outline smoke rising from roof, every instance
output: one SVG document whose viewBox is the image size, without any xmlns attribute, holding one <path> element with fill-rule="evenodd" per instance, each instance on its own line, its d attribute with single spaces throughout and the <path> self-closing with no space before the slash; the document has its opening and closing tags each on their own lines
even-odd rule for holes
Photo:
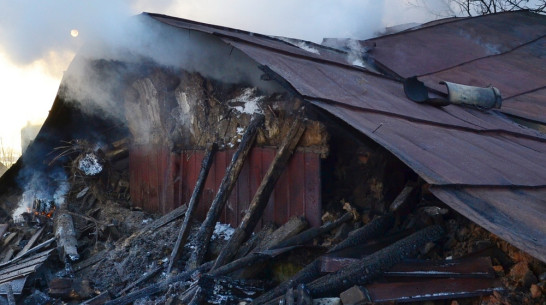
<svg viewBox="0 0 546 305">
<path fill-rule="evenodd" d="M 66 54 L 73 54 L 82 46 L 84 41 L 95 40 L 109 40 L 114 43 L 127 40 L 127 29 L 122 25 L 128 17 L 143 11 L 155 12 L 238 28 L 259 33 L 296 38 L 319 42 L 325 37 L 343 37 L 361 39 L 369 37 L 386 26 L 413 21 L 421 22 L 432 18 L 432 14 L 423 11 L 432 11 L 430 5 L 435 7 L 444 6 L 443 1 L 434 1 L 441 4 L 427 4 L 419 8 L 408 6 L 407 1 L 397 0 L 378 1 L 374 0 L 306 1 L 281 0 L 277 1 L 260 1 L 236 0 L 230 1 L 208 0 L 163 0 L 159 1 L 141 0 L 102 0 L 84 1 L 62 0 L 48 1 L 26 0 L 15 1 L 0 0 L 0 50 L 7 54 L 12 61 L 22 65 L 28 64 L 40 59 L 46 59 L 52 64 L 63 65 L 58 61 L 63 61 L 65 66 L 56 68 L 63 70 L 67 67 Z M 77 30 L 80 34 L 76 37 L 71 36 L 71 30 Z"/>
</svg>

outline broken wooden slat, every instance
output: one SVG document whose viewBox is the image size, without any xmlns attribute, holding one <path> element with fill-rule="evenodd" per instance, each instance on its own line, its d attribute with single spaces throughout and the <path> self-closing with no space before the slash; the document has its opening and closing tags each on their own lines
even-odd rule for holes
<svg viewBox="0 0 546 305">
<path fill-rule="evenodd" d="M 15 259 L 16 259 L 24 255 L 34 244 L 41 235 L 44 230 L 45 227 L 43 227 L 37 231 L 31 238 L 24 247 L 14 258 Z"/>
<path fill-rule="evenodd" d="M 57 246 L 60 258 L 65 263 L 67 258 L 71 261 L 75 261 L 79 259 L 79 255 L 77 249 L 77 245 L 76 232 L 74 227 L 73 220 L 66 207 L 61 206 L 56 212 L 54 223 L 54 227 L 55 237 L 57 241 Z"/>
<path fill-rule="evenodd" d="M 51 249 L 35 255 L 25 259 L 21 259 L 21 260 L 14 263 L 9 264 L 4 268 L 0 270 L 0 284 L 11 281 L 14 279 L 28 275 L 34 272 L 49 257 L 49 255 L 53 250 Z"/>
<path fill-rule="evenodd" d="M 234 155 L 222 181 L 217 194 L 211 205 L 206 217 L 198 231 L 195 239 L 197 242 L 195 249 L 192 253 L 186 265 L 186 270 L 195 269 L 203 262 L 209 242 L 213 232 L 215 224 L 218 220 L 221 212 L 230 195 L 242 168 L 245 160 L 255 140 L 258 128 L 264 122 L 264 116 L 260 114 L 255 114 L 252 119 L 244 134 L 237 150 Z"/>
<path fill-rule="evenodd" d="M 171 254 L 168 267 L 166 272 L 170 273 L 174 263 L 178 260 L 189 234 L 190 222 L 194 215 L 200 199 L 212 162 L 214 155 L 218 149 L 216 143 L 208 145 L 205 155 L 203 159 L 199 176 L 192 194 L 188 204 L 188 208 L 185 215 L 183 222 L 179 231 L 175 245 Z"/>
<path fill-rule="evenodd" d="M 451 299 L 487 295 L 503 289 L 502 285 L 499 280 L 491 279 L 457 278 L 449 278 L 445 279 L 438 279 L 425 281 L 387 283 L 374 283 L 365 287 L 359 286 L 355 286 L 341 293 L 341 297 L 343 304 L 366 304 L 370 302 L 376 303 L 393 302 L 414 302 L 430 300 Z"/>
<path fill-rule="evenodd" d="M 266 207 L 277 181 L 283 172 L 306 127 L 300 118 L 295 118 L 289 131 L 282 143 L 261 182 L 239 226 L 235 231 L 228 242 L 224 247 L 216 260 L 213 270 L 229 262 L 236 254 L 239 247 L 250 235 L 254 230 Z"/>
</svg>

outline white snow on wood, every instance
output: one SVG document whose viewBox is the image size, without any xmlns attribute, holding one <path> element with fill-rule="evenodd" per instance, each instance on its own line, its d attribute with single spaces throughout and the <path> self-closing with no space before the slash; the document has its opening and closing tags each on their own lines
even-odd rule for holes
<svg viewBox="0 0 546 305">
<path fill-rule="evenodd" d="M 228 224 L 223 224 L 219 222 L 217 222 L 212 236 L 211 239 L 212 240 L 218 239 L 229 240 L 234 232 L 235 229 L 233 228 Z"/>
<path fill-rule="evenodd" d="M 244 104 L 241 106 L 234 106 L 233 108 L 239 112 L 249 114 L 262 113 L 258 103 L 265 98 L 262 96 L 256 96 L 257 92 L 257 88 L 247 88 L 243 90 L 242 94 L 235 98 L 228 101 L 228 105 L 233 104 Z"/>
</svg>

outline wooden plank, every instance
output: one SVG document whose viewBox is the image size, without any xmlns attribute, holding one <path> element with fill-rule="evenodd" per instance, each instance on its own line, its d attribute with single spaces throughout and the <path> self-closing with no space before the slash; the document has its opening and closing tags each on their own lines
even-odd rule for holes
<svg viewBox="0 0 546 305">
<path fill-rule="evenodd" d="M 397 302 L 415 302 L 431 300 L 452 299 L 480 296 L 491 294 L 495 291 L 503 290 L 502 284 L 499 280 L 491 279 L 459 278 L 448 278 L 446 279 L 437 279 L 425 281 L 389 283 L 374 283 L 365 287 L 355 286 L 341 293 L 341 297 L 343 304 L 366 304 L 370 302 L 376 303 Z"/>
<path fill-rule="evenodd" d="M 311 226 L 316 227 L 321 225 L 322 208 L 321 189 L 321 181 L 320 158 L 319 154 L 308 152 L 301 152 L 305 157 L 305 178 L 304 182 L 305 186 L 305 215 Z"/>
<path fill-rule="evenodd" d="M 45 227 L 42 227 L 42 228 L 36 231 L 24 247 L 14 258 L 15 259 L 16 259 L 22 256 L 34 245 L 37 240 L 41 235 L 44 230 Z"/>
</svg>

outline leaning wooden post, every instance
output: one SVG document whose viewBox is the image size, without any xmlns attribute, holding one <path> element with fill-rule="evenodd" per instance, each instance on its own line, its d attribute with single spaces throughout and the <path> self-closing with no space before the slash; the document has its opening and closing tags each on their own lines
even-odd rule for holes
<svg viewBox="0 0 546 305">
<path fill-rule="evenodd" d="M 212 269 L 213 270 L 229 262 L 236 254 L 239 247 L 252 232 L 266 207 L 269 199 L 278 179 L 283 172 L 305 129 L 305 126 L 300 118 L 296 118 L 293 123 L 287 135 L 269 167 L 261 183 L 254 196 L 244 217 L 227 244 L 224 247 L 218 257 Z"/>
<path fill-rule="evenodd" d="M 189 224 L 194 215 L 199 202 L 199 199 L 202 193 L 212 162 L 214 155 L 218 148 L 216 144 L 212 143 L 207 147 L 205 155 L 202 162 L 200 173 L 191 197 L 189 201 L 187 210 L 174 247 L 170 257 L 167 273 L 171 272 L 174 263 L 178 260 L 183 248 L 189 234 Z"/>
<path fill-rule="evenodd" d="M 233 157 L 219 188 L 217 195 L 213 201 L 205 219 L 196 235 L 196 248 L 192 253 L 186 265 L 186 270 L 196 269 L 203 261 L 209 242 L 213 232 L 215 224 L 219 218 L 220 214 L 226 203 L 236 182 L 245 160 L 252 146 L 256 137 L 258 127 L 263 124 L 264 116 L 256 113 L 253 117 L 243 136 L 239 146 Z"/>
</svg>

